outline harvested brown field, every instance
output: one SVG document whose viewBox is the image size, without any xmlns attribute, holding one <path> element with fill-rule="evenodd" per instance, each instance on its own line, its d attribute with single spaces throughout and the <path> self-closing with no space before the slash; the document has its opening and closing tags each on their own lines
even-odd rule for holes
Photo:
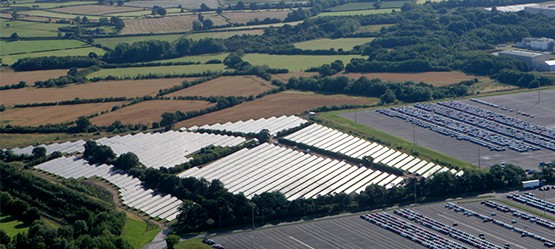
<svg viewBox="0 0 555 249">
<path fill-rule="evenodd" d="M 106 103 L 96 103 L 72 105 L 50 106 L 35 107 L 10 109 L 3 112 L 1 116 L 2 122 L 7 122 L 12 125 L 33 126 L 49 124 L 57 124 L 75 120 L 79 117 L 93 114 L 109 110 L 114 106 L 122 104 L 124 102 L 108 102 Z"/>
<path fill-rule="evenodd" d="M 153 33 L 182 32 L 188 31 L 192 30 L 192 22 L 199 19 L 196 15 L 188 14 L 187 15 L 175 16 L 171 16 L 151 18 L 141 18 L 124 20 L 125 24 L 124 28 L 121 32 L 121 34 L 130 34 Z M 205 19 L 209 19 L 213 21 L 215 25 L 223 25 L 228 24 L 223 17 L 215 14 L 204 14 Z"/>
<path fill-rule="evenodd" d="M 317 75 L 319 74 L 315 72 L 311 72 L 295 71 L 297 72 L 292 72 L 281 74 L 274 74 L 272 75 L 272 79 L 275 79 L 280 80 L 284 82 L 288 82 L 289 78 L 294 77 L 298 77 L 296 78 L 303 77 L 311 77 L 315 75 Z"/>
<path fill-rule="evenodd" d="M 152 101 L 146 101 L 134 105 L 128 106 L 112 112 L 92 118 L 91 122 L 98 125 L 109 125 L 118 120 L 125 124 L 142 124 L 149 125 L 153 122 L 159 122 L 161 119 L 161 115 L 165 112 L 174 112 L 179 111 L 186 112 L 205 109 L 215 104 L 205 101 L 175 100 L 154 100 Z"/>
<path fill-rule="evenodd" d="M 86 99 L 110 97 L 134 97 L 151 95 L 155 95 L 161 89 L 169 88 L 176 85 L 180 85 L 185 78 L 175 78 L 171 79 L 157 79 L 137 80 L 105 81 L 82 84 L 72 85 L 60 88 L 28 88 L 0 91 L 0 103 L 8 106 L 17 104 L 55 102 L 66 100 L 72 100 L 76 98 Z M 196 78 L 187 78 L 187 80 L 193 80 Z"/>
<path fill-rule="evenodd" d="M 99 15 L 115 13 L 126 12 L 137 11 L 141 11 L 144 9 L 139 7 L 119 6 L 115 5 L 113 6 L 103 5 L 99 5 L 93 4 L 95 5 L 88 5 L 70 6 L 51 9 L 51 11 L 58 12 L 74 14 L 87 15 Z"/>
<path fill-rule="evenodd" d="M 205 124 L 224 123 L 230 121 L 235 121 L 253 119 L 275 116 L 297 114 L 318 107 L 325 106 L 351 104 L 355 104 L 359 105 L 368 104 L 368 105 L 377 103 L 376 98 L 353 97 L 342 95 L 321 95 L 313 93 L 290 91 L 269 95 L 258 100 L 248 102 L 229 108 L 187 120 L 178 123 L 176 127 L 188 127 L 196 125 L 200 126 Z"/>
<path fill-rule="evenodd" d="M 33 85 L 34 81 L 45 80 L 55 78 L 66 75 L 68 71 L 67 69 L 62 69 L 58 70 L 45 70 L 22 72 L 4 71 L 0 72 L 1 73 L 0 82 L 0 86 L 15 84 L 19 83 L 21 81 L 27 82 L 27 85 Z"/>
<path fill-rule="evenodd" d="M 223 12 L 223 16 L 228 19 L 229 23 L 245 23 L 254 19 L 263 20 L 266 18 L 270 18 L 272 19 L 276 18 L 280 20 L 285 19 L 290 11 L 288 10 L 259 10 L 255 12 L 249 11 L 227 12 Z"/>
<path fill-rule="evenodd" d="M 207 96 L 245 96 L 256 95 L 265 91 L 275 88 L 270 82 L 254 76 L 230 76 L 228 77 L 222 77 L 211 80 L 185 89 L 172 93 L 166 96 Z"/>
<path fill-rule="evenodd" d="M 350 73 L 340 75 L 345 76 L 352 78 L 357 79 L 363 76 L 367 78 L 372 79 L 377 78 L 386 81 L 402 82 L 407 81 L 419 82 L 423 82 L 437 86 L 442 86 L 451 85 L 466 80 L 470 80 L 476 78 L 480 80 L 488 79 L 486 77 L 470 75 L 461 72 L 455 71 L 450 72 L 434 72 L 412 73 Z"/>
</svg>

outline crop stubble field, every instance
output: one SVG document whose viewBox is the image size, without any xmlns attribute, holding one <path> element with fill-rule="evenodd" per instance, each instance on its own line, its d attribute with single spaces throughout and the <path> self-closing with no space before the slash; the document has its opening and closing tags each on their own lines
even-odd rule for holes
<svg viewBox="0 0 555 249">
<path fill-rule="evenodd" d="M 224 12 L 222 15 L 227 18 L 230 23 L 245 23 L 252 20 L 257 19 L 262 20 L 266 18 L 274 18 L 282 20 L 286 18 L 288 13 L 291 11 L 287 10 L 259 10 L 254 12 L 250 11 Z"/>
<path fill-rule="evenodd" d="M 109 110 L 114 106 L 120 105 L 124 102 L 108 102 L 104 103 L 96 103 L 72 105 L 46 106 L 10 109 L 3 112 L 1 116 L 2 122 L 7 122 L 12 125 L 33 126 L 49 124 L 57 124 L 75 120 L 79 117 L 93 114 Z"/>
<path fill-rule="evenodd" d="M 46 80 L 52 78 L 57 78 L 67 74 L 68 70 L 64 69 L 59 69 L 57 70 L 49 70 L 27 71 L 20 72 L 8 71 L 0 71 L 2 75 L 0 78 L 0 86 L 15 84 L 19 83 L 21 81 L 27 82 L 27 85 L 32 85 L 35 81 L 42 80 Z"/>
<path fill-rule="evenodd" d="M 14 63 L 18 60 L 22 58 L 42 57 L 45 56 L 87 56 L 91 52 L 93 52 L 100 56 L 104 55 L 105 51 L 99 48 L 89 46 L 87 47 L 82 47 L 76 48 L 66 49 L 51 51 L 38 52 L 21 54 L 2 56 L 2 60 L 4 64 L 10 65 Z"/>
<path fill-rule="evenodd" d="M 137 123 L 148 125 L 154 122 L 159 122 L 161 119 L 161 115 L 165 112 L 174 112 L 179 111 L 186 112 L 200 110 L 202 110 L 215 104 L 205 101 L 179 100 L 155 100 L 151 101 L 147 101 L 122 108 L 115 111 L 92 118 L 91 122 L 98 125 L 109 125 L 118 120 L 125 124 L 139 124 Z"/>
<path fill-rule="evenodd" d="M 72 100 L 76 98 L 86 99 L 112 97 L 132 97 L 154 95 L 161 89 L 169 88 L 176 85 L 180 85 L 183 80 L 194 80 L 194 78 L 174 78 L 170 79 L 158 79 L 136 80 L 106 81 L 74 85 L 61 88 L 26 88 L 0 91 L 0 97 L 2 104 L 9 106 L 9 105 L 31 103 L 56 102 L 66 100 Z"/>
<path fill-rule="evenodd" d="M 292 44 L 297 48 L 303 49 L 305 50 L 330 49 L 332 48 L 336 50 L 342 49 L 346 51 L 351 50 L 356 46 L 371 42 L 375 38 L 341 38 L 335 39 L 323 38 L 321 39 L 311 40 Z"/>
<path fill-rule="evenodd" d="M 51 11 L 66 13 L 72 14 L 89 15 L 99 15 L 123 12 L 140 11 L 144 9 L 137 7 L 121 6 L 113 5 L 115 6 L 104 5 L 100 5 L 94 4 L 96 5 L 69 6 L 59 8 L 51 9 Z"/>
<path fill-rule="evenodd" d="M 141 75 L 154 74 L 176 74 L 180 75 L 184 74 L 199 73 L 210 71 L 214 72 L 217 71 L 224 71 L 225 69 L 224 64 L 196 64 L 194 65 L 163 66 L 151 67 L 135 67 L 123 68 L 103 69 L 99 71 L 93 73 L 87 76 L 90 79 L 96 77 L 105 77 L 109 76 L 124 77 L 133 77 Z"/>
<path fill-rule="evenodd" d="M 338 75 L 341 76 L 346 76 L 353 79 L 357 79 L 361 77 L 365 77 L 369 79 L 377 78 L 386 81 L 400 82 L 409 81 L 418 82 L 423 82 L 437 86 L 442 86 L 454 84 L 467 80 L 471 80 L 476 78 L 480 80 L 488 79 L 486 77 L 470 75 L 456 71 L 451 72 L 435 72 L 413 73 L 349 73 Z"/>
<path fill-rule="evenodd" d="M 186 15 L 161 17 L 151 18 L 129 19 L 124 20 L 125 24 L 124 28 L 121 32 L 121 34 L 132 34 L 155 33 L 180 32 L 190 31 L 193 27 L 192 25 L 193 21 L 198 20 L 197 15 L 187 14 Z M 228 24 L 223 17 L 218 15 L 212 14 L 205 14 L 204 17 L 213 21 L 214 25 L 223 25 Z"/>
<path fill-rule="evenodd" d="M 230 76 L 228 77 L 221 77 L 193 86 L 189 87 L 179 91 L 166 95 L 170 97 L 177 96 L 246 96 L 255 95 L 274 88 L 277 88 L 269 82 L 254 76 Z"/>
<path fill-rule="evenodd" d="M 313 108 L 324 106 L 351 104 L 361 105 L 366 104 L 374 104 L 378 101 L 372 98 L 356 97 L 352 97 L 341 95 L 322 95 L 310 93 L 291 91 L 288 91 L 275 94 L 272 94 L 251 102 L 247 102 L 236 106 L 219 111 L 211 113 L 195 118 L 179 122 L 176 127 L 189 127 L 195 125 L 199 125 L 219 123 L 224 123 L 230 121 L 244 120 L 275 116 L 297 114 Z"/>
</svg>

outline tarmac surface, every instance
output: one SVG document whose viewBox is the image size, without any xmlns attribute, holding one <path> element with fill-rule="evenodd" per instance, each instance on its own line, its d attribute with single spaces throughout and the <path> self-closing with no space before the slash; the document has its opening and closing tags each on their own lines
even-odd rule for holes
<svg viewBox="0 0 555 249">
<path fill-rule="evenodd" d="M 467 141 L 461 141 L 454 138 L 445 136 L 427 129 L 415 126 L 410 123 L 398 118 L 390 117 L 371 110 L 362 112 L 341 114 L 341 116 L 383 131 L 406 140 L 442 153 L 444 153 L 453 157 L 482 167 L 489 166 L 503 162 L 509 163 L 530 169 L 537 169 L 540 161 L 550 161 L 555 160 L 555 151 L 550 150 L 543 148 L 538 151 L 520 153 L 509 149 L 501 152 L 491 151 L 486 148 Z M 475 106 L 518 118 L 553 129 L 555 129 L 555 89 L 546 90 L 530 92 L 519 93 L 479 98 L 479 99 L 502 106 L 507 106 L 508 110 L 503 110 L 478 103 L 473 102 L 468 99 L 461 101 Z M 535 115 L 533 118 L 517 114 L 517 110 Z M 513 108 L 513 112 L 508 111 Z M 541 102 L 537 103 L 540 98 Z"/>
</svg>

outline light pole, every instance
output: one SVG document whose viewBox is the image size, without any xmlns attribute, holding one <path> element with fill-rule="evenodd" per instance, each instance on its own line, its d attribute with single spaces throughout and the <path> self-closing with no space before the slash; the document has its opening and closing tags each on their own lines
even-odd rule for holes
<svg viewBox="0 0 555 249">
<path fill-rule="evenodd" d="M 543 201 L 545 205 L 545 194 L 546 190 L 541 191 L 543 192 Z M 544 178 L 542 181 L 541 179 L 541 184 L 542 182 L 541 186 L 543 187 L 545 184 L 546 180 Z M 543 207 L 543 213 L 545 217 L 546 213 L 546 210 L 545 209 L 547 208 Z"/>
</svg>

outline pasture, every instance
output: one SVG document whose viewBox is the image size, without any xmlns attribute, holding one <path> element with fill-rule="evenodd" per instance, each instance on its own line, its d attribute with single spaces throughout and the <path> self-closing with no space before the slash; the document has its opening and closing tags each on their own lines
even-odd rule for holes
<svg viewBox="0 0 555 249">
<path fill-rule="evenodd" d="M 130 44 L 134 42 L 142 41 L 155 40 L 173 42 L 179 39 L 185 35 L 181 34 L 171 34 L 169 35 L 144 36 L 132 36 L 120 37 L 98 38 L 94 39 L 94 42 L 108 48 L 113 49 L 120 43 L 128 43 Z"/>
<path fill-rule="evenodd" d="M 115 13 L 105 14 L 105 16 L 118 16 L 122 18 L 132 18 L 151 15 L 152 13 L 150 9 L 142 10 L 145 9 L 141 7 L 139 11 L 121 12 Z M 184 9 L 182 13 L 180 8 L 166 8 L 167 13 L 166 16 L 179 15 L 183 13 L 187 13 L 190 12 Z"/>
<path fill-rule="evenodd" d="M 156 235 L 161 229 L 157 227 L 142 220 L 136 220 L 131 218 L 127 218 L 124 226 L 122 232 L 121 237 L 129 242 L 133 248 L 137 249 L 141 249 L 143 245 L 149 243 Z"/>
<path fill-rule="evenodd" d="M 219 60 L 223 61 L 227 55 L 230 55 L 227 53 L 222 53 L 220 54 L 211 54 L 199 55 L 187 56 L 171 59 L 155 61 L 156 62 L 168 63 L 169 62 L 196 62 L 205 63 L 210 60 Z"/>
<path fill-rule="evenodd" d="M 351 50 L 356 46 L 371 42 L 374 38 L 341 38 L 335 39 L 324 38 L 320 39 L 316 39 L 292 44 L 297 48 L 305 50 L 316 50 L 320 49 L 325 50 L 333 49 L 337 50 L 341 49 L 345 51 Z"/>
<path fill-rule="evenodd" d="M 173 93 L 166 95 L 170 97 L 175 96 L 243 96 L 247 97 L 252 95 L 256 95 L 265 91 L 267 91 L 276 87 L 271 85 L 271 83 L 255 76 L 231 76 L 227 77 L 221 77 L 193 86 L 189 87 Z"/>
<path fill-rule="evenodd" d="M 22 58 L 34 57 L 51 56 L 85 56 L 92 52 L 93 52 L 100 56 L 104 55 L 105 51 L 101 49 L 94 47 L 90 46 L 88 47 L 84 47 L 69 49 L 58 50 L 54 51 L 40 52 L 21 54 L 14 55 L 2 56 L 3 63 L 10 65 L 14 63 L 18 60 Z"/>
<path fill-rule="evenodd" d="M 255 19 L 262 20 L 266 18 L 277 19 L 281 20 L 285 19 L 290 11 L 288 10 L 259 10 L 255 11 L 244 11 L 224 12 L 222 15 L 231 23 L 246 23 Z"/>
<path fill-rule="evenodd" d="M 186 37 L 193 40 L 199 40 L 203 38 L 214 38 L 225 39 L 231 37 L 235 35 L 262 35 L 265 31 L 261 29 L 254 29 L 252 30 L 238 30 L 234 31 L 210 32 L 202 32 L 187 34 Z"/>
<path fill-rule="evenodd" d="M 348 3 L 336 6 L 326 9 L 326 11 L 336 12 L 347 11 L 368 10 L 374 9 L 376 8 L 372 5 L 376 2 L 350 2 L 352 3 Z M 407 3 L 411 3 L 413 1 L 382 1 L 381 4 L 381 8 L 387 9 L 390 8 L 399 8 L 403 6 L 403 4 Z"/>
<path fill-rule="evenodd" d="M 357 97 L 353 97 L 342 95 L 323 95 L 306 92 L 288 91 L 269 95 L 257 100 L 245 103 L 229 108 L 180 122 L 175 126 L 180 127 L 189 127 L 195 125 L 200 126 L 206 124 L 223 123 L 231 121 L 254 119 L 266 117 L 297 114 L 317 107 L 326 106 L 350 104 L 361 105 L 371 105 L 377 103 L 377 100 L 373 98 Z"/>
<path fill-rule="evenodd" d="M 0 91 L 0 98 L 3 104 L 7 106 L 18 104 L 35 103 L 56 102 L 66 100 L 72 100 L 76 98 L 86 99 L 112 97 L 133 97 L 152 96 L 158 93 L 159 90 L 169 88 L 176 85 L 180 85 L 184 78 L 174 78 L 170 79 L 158 79 L 136 80 L 104 81 L 82 84 L 74 84 L 61 88 L 26 88 Z"/>
<path fill-rule="evenodd" d="M 5 215 L 0 213 L 0 228 L 6 232 L 8 236 L 12 237 L 12 238 L 16 236 L 19 233 L 23 233 L 28 231 L 29 225 L 27 225 L 10 215 Z"/>
<path fill-rule="evenodd" d="M 89 46 L 85 43 L 77 40 L 38 40 L 24 41 L 18 40 L 20 41 L 0 41 L 0 45 L 1 49 L 0 54 L 2 56 L 12 54 L 37 52 L 47 50 L 57 50 L 82 47 Z"/>
<path fill-rule="evenodd" d="M 400 11 L 400 9 L 373 9 L 369 10 L 363 10 L 347 11 L 327 12 L 323 12 L 317 15 L 317 17 L 332 16 L 345 16 L 364 15 L 383 14 L 387 13 L 391 13 L 394 11 Z"/>
<path fill-rule="evenodd" d="M 194 9 L 198 9 L 202 3 L 204 3 L 211 8 L 217 8 L 221 4 L 216 0 L 139 0 L 137 1 L 131 1 L 124 4 L 127 6 L 132 6 L 145 7 L 150 8 L 156 5 L 166 8 L 177 7 L 180 5 L 184 8 L 189 10 Z"/>
<path fill-rule="evenodd" d="M 173 112 L 180 111 L 185 112 L 202 110 L 213 105 L 212 103 L 204 101 L 180 100 L 153 100 L 143 102 L 125 107 L 112 112 L 95 117 L 91 119 L 91 122 L 98 125 L 109 125 L 118 120 L 125 124 L 142 124 L 149 125 L 153 122 L 159 122 L 161 119 L 161 115 L 166 112 Z"/>
<path fill-rule="evenodd" d="M 37 3 L 34 1 L 27 3 L 20 3 L 9 5 L 12 7 L 26 7 L 39 6 L 39 8 L 44 9 L 56 8 L 65 6 L 84 5 L 88 5 L 97 4 L 97 1 L 78 1 L 58 2 L 49 2 Z M 23 2 L 21 1 L 16 1 L 19 2 Z"/>
<path fill-rule="evenodd" d="M 264 29 L 270 27 L 281 27 L 286 25 L 295 26 L 298 24 L 304 22 L 302 21 L 297 21 L 293 22 L 289 22 L 269 24 L 265 24 L 245 26 L 227 27 L 229 28 L 213 29 L 215 30 L 224 31 L 228 31 L 242 29 L 248 28 L 251 29 Z"/>
<path fill-rule="evenodd" d="M 56 12 L 45 10 L 32 10 L 28 11 L 23 11 L 20 13 L 26 15 L 31 16 L 44 17 L 49 18 L 64 19 L 73 19 L 78 16 L 82 18 L 86 16 L 89 20 L 98 20 L 100 16 L 91 15 L 87 15 L 71 14 Z"/>
<path fill-rule="evenodd" d="M 53 143 L 54 142 L 62 143 L 66 141 L 86 140 L 90 139 L 99 138 L 107 135 L 102 133 L 97 134 L 93 133 L 82 133 L 78 134 L 62 133 L 45 133 L 41 134 L 37 133 L 26 134 L 16 133 L 0 133 L 0 141 L 2 141 L 2 148 L 8 148 L 25 147 L 31 145 L 36 146 L 36 145 Z"/>
<path fill-rule="evenodd" d="M 223 64 L 199 64 L 195 65 L 187 65 L 169 66 L 147 67 L 133 67 L 125 68 L 103 69 L 99 71 L 93 73 L 87 76 L 88 78 L 112 76 L 119 77 L 133 77 L 141 75 L 154 74 L 164 75 L 167 74 L 184 74 L 201 73 L 211 71 L 211 72 L 220 71 L 224 71 L 225 69 Z"/>
<path fill-rule="evenodd" d="M 359 28 L 356 33 L 376 32 L 380 32 L 382 28 L 387 27 L 393 26 L 393 24 L 380 24 L 376 25 L 367 25 L 359 27 Z"/>
<path fill-rule="evenodd" d="M 193 26 L 192 25 L 193 21 L 198 20 L 198 16 L 190 14 L 189 15 L 171 16 L 151 18 L 129 19 L 124 20 L 125 24 L 124 28 L 121 32 L 121 34 L 134 34 L 157 33 L 179 32 L 183 32 L 192 30 Z M 204 17 L 213 21 L 214 25 L 223 25 L 227 24 L 226 20 L 221 16 L 213 14 L 205 14 Z"/>
<path fill-rule="evenodd" d="M 114 106 L 120 105 L 124 102 L 107 102 L 105 103 L 94 103 L 70 105 L 48 106 L 43 106 L 23 108 L 16 108 L 7 110 L 2 113 L 2 122 L 13 125 L 26 126 L 35 126 L 49 124 L 58 124 L 76 120 L 78 117 L 90 115 L 104 111 L 109 111 Z"/>
<path fill-rule="evenodd" d="M 25 81 L 29 85 L 33 84 L 36 81 L 41 80 L 45 80 L 53 78 L 58 78 L 58 77 L 66 75 L 68 71 L 67 69 L 61 69 L 57 70 L 49 70 L 27 71 L 23 72 L 5 71 L 1 71 L 2 77 L 0 77 L 0 86 L 15 84 L 19 83 L 21 81 Z"/>
<path fill-rule="evenodd" d="M 488 77 L 469 75 L 462 72 L 454 71 L 452 72 L 434 72 L 412 73 L 351 73 L 341 74 L 341 76 L 346 76 L 353 79 L 357 79 L 361 77 L 365 77 L 369 79 L 373 79 L 376 78 L 385 81 L 401 82 L 410 81 L 417 82 L 415 83 L 423 82 L 437 86 L 443 86 L 455 84 L 467 80 L 472 80 L 476 78 L 481 81 L 488 79 Z"/>
<path fill-rule="evenodd" d="M 52 9 L 50 11 L 57 12 L 79 15 L 102 15 L 114 13 L 128 12 L 137 11 L 142 11 L 142 8 L 134 7 L 122 6 L 112 5 L 114 6 L 106 5 L 102 5 L 94 4 L 96 5 L 73 6 L 69 6 Z"/>
<path fill-rule="evenodd" d="M 353 58 L 364 58 L 359 55 L 281 55 L 259 54 L 246 54 L 242 59 L 254 65 L 267 65 L 272 68 L 283 68 L 288 69 L 291 71 L 299 71 L 308 69 L 314 67 L 319 67 L 324 64 L 330 63 L 336 60 L 341 60 L 346 64 Z"/>
<path fill-rule="evenodd" d="M 63 24 L 49 23 L 29 22 L 25 21 L 13 21 L 4 19 L 0 19 L 0 36 L 5 37 L 9 37 L 12 33 L 16 32 L 20 37 L 56 37 L 57 35 L 58 28 L 64 26 Z"/>
</svg>

